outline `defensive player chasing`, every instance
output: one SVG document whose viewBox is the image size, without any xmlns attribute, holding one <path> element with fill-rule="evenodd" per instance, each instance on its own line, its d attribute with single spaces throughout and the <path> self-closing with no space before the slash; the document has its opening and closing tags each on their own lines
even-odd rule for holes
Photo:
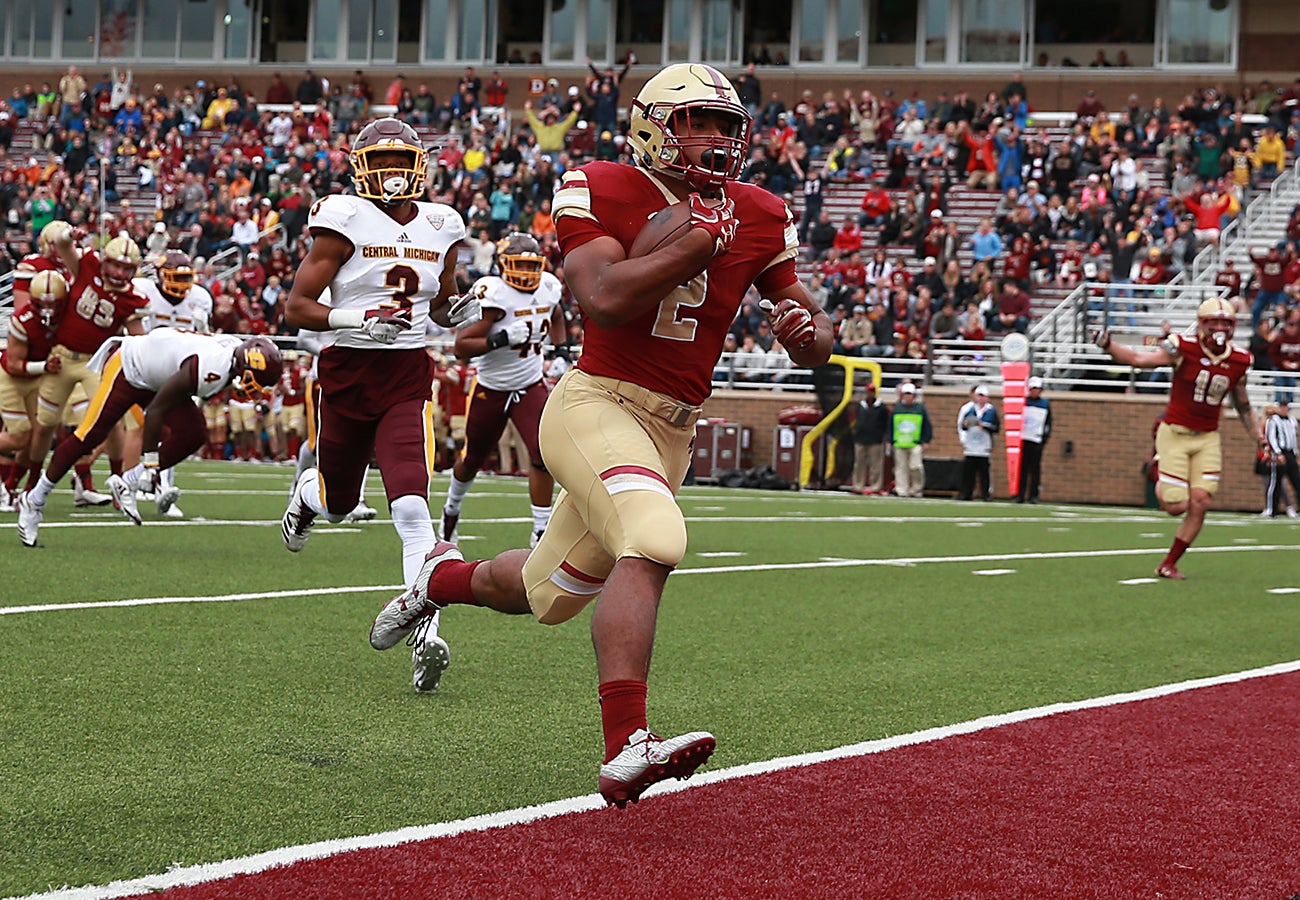
<svg viewBox="0 0 1300 900">
<path fill-rule="evenodd" d="M 315 467 L 302 473 L 281 523 L 284 542 L 291 552 L 302 551 L 317 516 L 337 524 L 355 508 L 372 452 L 380 469 L 394 525 L 401 539 L 404 582 L 413 581 L 436 538 L 427 500 L 434 459 L 431 361 L 425 351 L 426 322 L 431 315 L 442 326 L 469 324 L 481 316 L 473 296 L 457 297 L 454 264 L 466 228 L 458 212 L 445 205 L 418 201 L 426 192 L 428 154 L 412 127 L 394 118 L 381 118 L 367 125 L 356 138 L 350 156 L 356 195 L 328 195 L 314 204 L 306 226 L 314 241 L 298 270 L 285 314 L 291 326 L 326 332 L 317 364 L 320 395 Z M 435 689 L 451 658 L 445 642 L 437 636 L 435 622 L 415 643 L 417 689 Z M 328 287 L 332 308 L 318 301 Z"/>
<path fill-rule="evenodd" d="M 1218 429 L 1222 402 L 1230 394 L 1243 427 L 1253 439 L 1263 444 L 1263 437 L 1246 391 L 1247 373 L 1251 365 L 1250 353 L 1230 343 L 1235 327 L 1235 308 L 1230 301 L 1216 298 L 1204 301 L 1197 309 L 1197 335 L 1173 334 L 1163 340 L 1153 352 L 1114 343 L 1106 330 L 1097 336 L 1097 344 L 1121 364 L 1147 369 L 1173 365 L 1174 373 L 1169 401 L 1156 434 L 1157 494 L 1163 509 L 1172 516 L 1185 516 L 1176 532 L 1171 549 L 1155 570 L 1159 578 L 1184 579 L 1176 564 L 1199 533 L 1221 479 L 1221 443 Z"/>
<path fill-rule="evenodd" d="M 149 301 L 148 313 L 145 318 L 145 331 L 152 331 L 158 328 L 176 328 L 202 333 L 209 332 L 214 300 L 207 288 L 196 283 L 196 274 L 190 257 L 181 251 L 173 250 L 165 253 L 155 266 L 155 278 L 137 277 L 133 282 L 136 292 Z M 159 514 L 174 518 L 183 518 L 183 514 L 176 502 L 181 492 L 175 485 L 174 468 L 166 468 L 159 473 L 159 483 L 154 490 L 154 500 Z"/>
<path fill-rule="evenodd" d="M 242 339 L 234 335 L 207 335 L 162 328 L 146 335 L 109 339 L 91 360 L 90 367 L 102 375 L 87 413 L 75 431 L 60 442 L 44 475 L 20 501 L 18 531 L 23 544 L 35 546 L 46 498 L 79 456 L 103 440 L 110 430 L 133 405 L 145 408 L 141 461 L 121 476 L 114 474 L 107 480 L 116 506 L 137 525 L 142 524 L 134 494 L 139 483 L 154 481 L 160 468 L 170 468 L 204 445 L 207 433 L 203 414 L 192 398 L 208 399 L 228 387 L 234 396 L 268 397 L 281 375 L 281 359 L 277 347 L 265 338 Z M 162 440 L 164 424 L 168 429 L 168 439 Z"/>
<path fill-rule="evenodd" d="M 490 452 L 497 444 L 507 422 L 514 421 L 530 456 L 529 488 L 532 518 L 532 547 L 536 544 L 550 520 L 554 480 L 545 468 L 538 444 L 539 421 L 549 390 L 543 376 L 543 340 L 548 335 L 556 346 L 566 342 L 566 330 L 560 303 L 563 289 L 557 277 L 545 271 L 545 260 L 536 241 L 530 234 L 510 233 L 497 243 L 496 258 L 499 275 L 482 276 L 470 289 L 484 311 L 483 320 L 456 331 L 455 355 L 463 359 L 476 358 L 476 377 L 469 392 L 465 444 L 454 465 L 442 519 L 442 539 L 455 542 L 463 499 Z"/>
<path fill-rule="evenodd" d="M 623 807 L 656 781 L 690 775 L 714 752 L 715 736 L 701 730 L 663 740 L 648 729 L 647 682 L 659 603 L 668 576 L 686 553 L 686 527 L 675 497 L 690 462 L 695 424 L 726 334 L 751 283 L 770 304 L 774 332 L 797 366 L 821 365 L 830 355 L 834 329 L 796 276 L 797 232 L 789 210 L 779 198 L 756 186 L 735 182 L 747 153 L 753 122 L 726 77 L 705 64 L 668 65 L 646 83 L 631 105 L 629 137 L 636 166 L 597 161 L 565 173 L 553 207 L 569 285 L 586 315 L 584 354 L 550 394 L 541 420 L 541 450 L 562 489 L 549 526 L 535 550 L 510 550 L 488 561 L 466 562 L 454 544 L 439 541 L 408 591 L 387 603 L 373 624 L 369 640 L 378 650 L 393 646 L 442 606 L 467 603 L 515 614 L 530 612 L 545 625 L 566 621 L 596 600 L 590 628 L 596 654 L 604 748 L 598 788 L 608 802 Z M 652 214 L 675 202 L 685 205 L 692 228 L 644 256 L 628 258 L 640 230 Z"/>
</svg>

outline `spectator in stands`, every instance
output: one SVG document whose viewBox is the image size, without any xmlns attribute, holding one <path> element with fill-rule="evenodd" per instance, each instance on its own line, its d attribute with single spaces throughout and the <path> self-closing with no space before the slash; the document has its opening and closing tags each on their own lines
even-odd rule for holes
<svg viewBox="0 0 1300 900">
<path fill-rule="evenodd" d="M 1270 124 L 1263 127 L 1255 148 L 1255 154 L 1259 164 L 1258 173 L 1258 179 L 1260 183 L 1269 183 L 1276 177 L 1286 162 L 1286 146 L 1276 127 Z"/>
<path fill-rule="evenodd" d="M 325 98 L 324 88 L 320 80 L 311 69 L 307 69 L 296 89 L 295 94 L 295 101 L 304 106 L 318 104 Z"/>
<path fill-rule="evenodd" d="M 544 108 L 540 118 L 533 110 L 532 101 L 525 101 L 525 114 L 527 122 L 537 139 L 538 153 L 555 163 L 565 146 L 565 137 L 578 120 L 580 113 L 580 104 L 571 104 L 568 113 L 561 119 L 559 109 L 553 106 Z"/>
<path fill-rule="evenodd" d="M 1001 238 L 993 228 L 992 220 L 987 217 L 981 219 L 976 231 L 972 236 L 971 242 L 973 257 L 976 262 L 984 261 L 990 263 L 998 258 L 1003 252 L 1003 243 Z"/>
<path fill-rule="evenodd" d="M 842 255 L 861 249 L 863 244 L 863 237 L 861 229 L 857 224 L 852 215 L 848 214 L 844 218 L 842 223 L 836 233 L 832 246 L 840 249 Z"/>
<path fill-rule="evenodd" d="M 858 220 L 859 229 L 869 226 L 880 226 L 884 224 L 893 208 L 894 204 L 889 195 L 878 181 L 873 181 L 868 187 L 862 198 Z"/>
<path fill-rule="evenodd" d="M 838 230 L 831 220 L 829 210 L 822 209 L 819 213 L 816 221 L 808 231 L 808 242 L 812 260 L 822 260 L 826 258 L 827 252 L 834 245 Z"/>
<path fill-rule="evenodd" d="M 874 332 L 873 323 L 867 317 L 867 307 L 862 304 L 855 304 L 852 309 L 851 317 L 844 321 L 838 331 L 835 352 L 858 357 L 868 355 L 867 350 L 874 342 Z"/>
<path fill-rule="evenodd" d="M 1251 251 L 1250 257 L 1256 268 L 1256 283 L 1258 288 L 1251 312 L 1252 327 L 1259 322 L 1265 310 L 1278 303 L 1286 304 L 1287 299 L 1285 293 L 1285 272 L 1288 261 L 1289 245 L 1284 241 L 1271 246 L 1263 256 Z"/>
<path fill-rule="evenodd" d="M 993 315 L 988 320 L 987 330 L 994 334 L 1005 334 L 1013 331 L 1027 334 L 1031 315 L 1031 303 L 1029 295 L 1011 278 L 1003 282 L 1002 291 Z"/>
<path fill-rule="evenodd" d="M 944 294 L 940 301 L 939 310 L 931 316 L 929 331 L 930 339 L 953 340 L 959 336 L 961 323 L 956 311 L 957 305 L 955 298 Z"/>
<path fill-rule="evenodd" d="M 993 190 L 997 185 L 997 148 L 993 136 L 986 131 L 978 133 L 973 132 L 970 124 L 961 121 L 958 125 L 958 136 L 966 145 L 970 152 L 966 167 L 967 185 L 973 189 L 982 185 L 986 189 Z"/>
<path fill-rule="evenodd" d="M 1293 399 L 1297 373 L 1300 373 L 1300 308 L 1289 308 L 1284 323 L 1272 329 L 1269 335 L 1268 358 L 1272 368 L 1279 373 L 1274 378 L 1276 389 L 1275 398 L 1277 402 L 1289 402 Z"/>
<path fill-rule="evenodd" d="M 767 380 L 766 365 L 766 353 L 757 345 L 753 334 L 746 333 L 741 336 L 739 347 L 733 356 L 735 373 L 737 380 L 750 383 L 759 383 Z"/>
<path fill-rule="evenodd" d="M 759 114 L 759 107 L 762 97 L 760 80 L 756 74 L 756 67 L 753 62 L 749 62 L 742 73 L 732 80 L 740 100 L 752 117 L 757 121 Z"/>
</svg>

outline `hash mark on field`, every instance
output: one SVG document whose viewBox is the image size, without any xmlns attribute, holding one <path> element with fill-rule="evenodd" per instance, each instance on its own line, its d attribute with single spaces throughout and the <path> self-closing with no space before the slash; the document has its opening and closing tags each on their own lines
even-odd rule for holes
<svg viewBox="0 0 1300 900">
<path fill-rule="evenodd" d="M 1137 585 L 1158 583 L 1159 579 L 1151 577 L 1138 577 L 1140 578 L 1124 579 L 1117 582 L 1122 585 Z"/>
<path fill-rule="evenodd" d="M 1286 595 L 1300 593 L 1300 588 L 1292 587 L 1284 587 L 1282 588 L 1278 588 L 1268 589 L 1267 593 L 1279 595 Z"/>
<path fill-rule="evenodd" d="M 982 576 L 997 576 L 1010 574 L 1014 574 L 1018 570 L 1004 568 L 996 569 L 981 569 L 973 570 L 971 574 Z"/>
<path fill-rule="evenodd" d="M 280 848 L 225 861 L 175 868 L 165 873 L 115 881 L 106 885 L 63 889 L 31 895 L 21 900 L 102 900 L 204 883 L 355 851 L 380 848 L 533 822 L 543 819 L 601 809 L 607 805 L 599 794 L 590 794 L 517 809 L 479 815 L 455 821 L 407 827 L 391 831 Z M 650 787 L 642 797 L 682 792 L 692 788 L 832 761 L 872 755 L 1076 711 L 1104 708 L 1163 698 L 1199 689 L 1300 671 L 1300 659 L 1239 672 L 1224 674 L 1076 701 L 1063 702 L 982 717 L 905 734 L 829 749 L 697 773 L 688 781 L 664 781 Z"/>
<path fill-rule="evenodd" d="M 711 551 L 707 552 L 700 552 L 695 555 L 704 558 L 739 557 L 748 555 L 746 552 L 738 551 Z"/>
</svg>

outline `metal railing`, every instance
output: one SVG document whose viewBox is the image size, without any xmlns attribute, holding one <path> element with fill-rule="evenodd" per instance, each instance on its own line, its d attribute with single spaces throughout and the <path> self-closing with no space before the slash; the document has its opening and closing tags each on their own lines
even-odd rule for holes
<svg viewBox="0 0 1300 900">
<path fill-rule="evenodd" d="M 207 264 L 214 266 L 215 275 L 224 281 L 240 269 L 245 252 L 240 246 L 235 245 L 214 255 L 211 259 L 207 260 Z M 277 224 L 271 228 L 263 230 L 259 233 L 255 242 L 256 246 L 262 246 L 266 238 L 275 235 L 279 236 L 270 243 L 272 247 L 287 247 L 287 232 L 282 224 Z"/>
</svg>

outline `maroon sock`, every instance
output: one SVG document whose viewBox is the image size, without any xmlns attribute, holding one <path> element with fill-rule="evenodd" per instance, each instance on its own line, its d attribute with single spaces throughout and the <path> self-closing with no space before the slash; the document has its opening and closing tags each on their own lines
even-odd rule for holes
<svg viewBox="0 0 1300 900">
<path fill-rule="evenodd" d="M 1176 538 L 1173 543 L 1169 552 L 1163 561 L 1162 565 L 1174 566 L 1189 546 L 1189 542 Z"/>
<path fill-rule="evenodd" d="M 123 461 L 120 459 L 110 459 L 110 468 L 111 474 L 121 476 L 124 470 L 123 465 Z"/>
<path fill-rule="evenodd" d="M 437 602 L 442 605 L 451 605 L 455 604 L 481 606 L 483 604 L 475 598 L 471 586 L 471 581 L 474 570 L 486 560 L 466 561 L 451 559 L 443 562 L 437 567 L 430 581 L 430 594 L 436 596 Z"/>
<path fill-rule="evenodd" d="M 86 463 L 79 463 L 74 466 L 74 470 L 83 490 L 90 491 L 94 490 L 90 464 Z"/>
<path fill-rule="evenodd" d="M 625 746 L 630 735 L 639 729 L 648 729 L 646 707 L 648 689 L 646 682 L 634 680 L 613 680 L 598 685 L 605 746 L 605 762 L 612 760 Z"/>
<path fill-rule="evenodd" d="M 28 466 L 28 473 L 26 486 L 25 490 L 29 491 L 34 489 L 41 476 L 41 464 L 38 462 L 31 462 Z"/>
</svg>

